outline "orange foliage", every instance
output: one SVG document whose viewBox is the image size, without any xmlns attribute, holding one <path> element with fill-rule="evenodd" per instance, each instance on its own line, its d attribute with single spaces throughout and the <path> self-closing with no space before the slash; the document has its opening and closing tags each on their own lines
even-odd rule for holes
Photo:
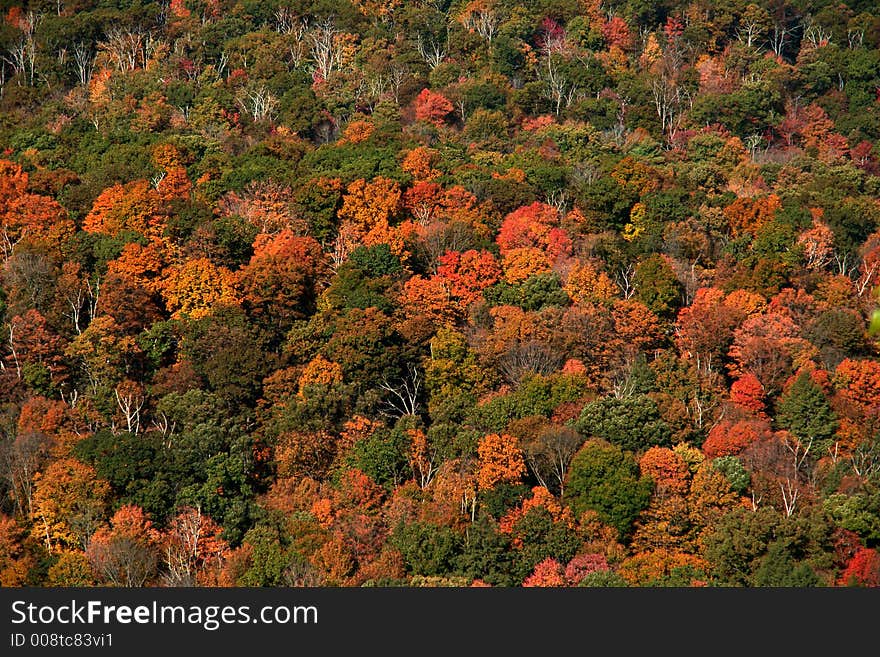
<svg viewBox="0 0 880 657">
<path fill-rule="evenodd" d="M 357 509 L 363 511 L 377 511 L 381 508 L 385 495 L 385 490 L 371 479 L 367 474 L 356 468 L 348 468 L 339 477 L 338 484 L 334 497 L 335 506 L 342 509 Z"/>
<path fill-rule="evenodd" d="M 290 431 L 282 433 L 279 437 L 275 449 L 275 458 L 279 476 L 306 476 L 317 479 L 325 476 L 336 453 L 337 441 L 336 436 L 326 431 L 319 430 L 315 431 Z"/>
<path fill-rule="evenodd" d="M 375 126 L 372 121 L 360 120 L 354 120 L 347 125 L 339 142 L 341 144 L 347 143 L 356 144 L 363 142 L 369 139 L 375 130 Z"/>
<path fill-rule="evenodd" d="M 22 167 L 16 163 L 5 159 L 0 159 L 0 207 L 7 208 L 13 200 L 24 195 L 27 190 L 29 177 L 27 173 L 23 171 Z"/>
<path fill-rule="evenodd" d="M 773 312 L 748 318 L 734 333 L 733 341 L 728 354 L 733 361 L 727 366 L 732 376 L 740 377 L 750 372 L 759 380 L 769 395 L 779 391 L 783 382 L 798 368 L 817 355 L 816 348 L 800 336 L 800 330 L 788 314 Z"/>
<path fill-rule="evenodd" d="M 506 282 L 514 285 L 521 283 L 532 276 L 549 272 L 552 268 L 552 261 L 548 254 L 540 249 L 533 247 L 519 247 L 507 250 L 503 255 L 502 267 L 504 274 L 503 278 Z"/>
<path fill-rule="evenodd" d="M 141 288 L 151 293 L 159 293 L 166 283 L 162 279 L 163 271 L 167 263 L 167 255 L 163 245 L 159 242 L 153 241 L 146 246 L 133 242 L 126 244 L 117 258 L 108 262 L 108 277 L 117 276 L 132 286 Z"/>
<path fill-rule="evenodd" d="M 560 257 L 571 253 L 571 240 L 565 230 L 559 227 L 559 214 L 556 208 L 539 202 L 515 210 L 507 215 L 501 225 L 496 240 L 503 256 L 515 249 L 530 248 L 543 252 L 553 262 Z"/>
<path fill-rule="evenodd" d="M 480 298 L 483 290 L 497 282 L 500 278 L 501 268 L 491 253 L 484 251 L 469 250 L 462 253 L 455 251 L 449 251 L 439 258 L 437 274 L 447 282 L 450 293 L 466 306 Z"/>
<path fill-rule="evenodd" d="M 633 44 L 633 39 L 628 25 L 624 19 L 618 16 L 612 16 L 609 20 L 601 25 L 601 32 L 609 48 L 615 47 L 623 50 L 627 50 L 631 48 Z"/>
<path fill-rule="evenodd" d="M 24 194 L 10 200 L 6 206 L 0 205 L 0 231 L 2 231 L 2 241 L 8 244 L 23 241 L 55 251 L 75 234 L 75 225 L 68 217 L 65 209 L 53 199 L 47 196 L 32 194 Z M 4 248 L 9 249 L 5 243 Z"/>
<path fill-rule="evenodd" d="M 655 488 L 654 494 L 660 497 L 683 494 L 687 491 L 690 474 L 688 465 L 679 454 L 668 448 L 654 446 L 648 449 L 642 456 L 639 462 L 639 467 L 642 474 L 650 476 L 654 482 Z"/>
<path fill-rule="evenodd" d="M 419 146 L 407 152 L 401 165 L 402 169 L 411 175 L 416 183 L 421 182 L 429 181 L 440 176 L 441 172 L 434 168 L 439 153 L 434 149 L 422 146 Z"/>
<path fill-rule="evenodd" d="M 188 317 L 196 319 L 209 315 L 215 307 L 223 305 L 235 305 L 240 302 L 234 286 L 234 274 L 224 267 L 215 265 L 205 257 L 186 261 L 181 265 L 173 266 L 166 269 L 166 279 L 161 292 L 168 308 L 172 313 L 172 318 Z"/>
<path fill-rule="evenodd" d="M 659 579 L 670 575 L 674 569 L 690 567 L 700 572 L 709 572 L 709 562 L 695 555 L 661 548 L 648 553 L 640 553 L 626 559 L 619 566 L 618 573 L 633 586 L 643 586 Z M 688 586 L 705 586 L 705 581 L 691 581 Z"/>
<path fill-rule="evenodd" d="M 770 427 L 766 421 L 758 420 L 724 420 L 711 429 L 702 447 L 702 451 L 709 460 L 726 455 L 737 455 L 749 446 L 770 435 Z"/>
<path fill-rule="evenodd" d="M 563 289 L 575 304 L 585 303 L 602 303 L 609 302 L 620 294 L 619 288 L 604 271 L 599 271 L 591 262 L 584 262 L 576 265 L 571 269 Z"/>
<path fill-rule="evenodd" d="M 516 524 L 531 510 L 537 508 L 545 509 L 550 515 L 553 521 L 563 523 L 572 529 L 576 525 L 568 507 L 563 507 L 547 488 L 542 486 L 534 486 L 532 490 L 532 496 L 523 500 L 521 505 L 508 511 L 499 521 L 499 531 L 509 534 L 513 532 Z M 520 539 L 515 539 L 515 543 L 522 547 Z"/>
<path fill-rule="evenodd" d="M 402 207 L 402 193 L 397 182 L 380 176 L 369 182 L 362 179 L 357 179 L 348 185 L 338 216 L 342 223 L 340 230 L 352 243 L 349 248 L 353 248 L 358 243 L 368 246 L 384 243 L 388 244 L 396 255 L 403 254 L 403 240 L 392 230 L 391 225 L 398 215 Z"/>
<path fill-rule="evenodd" d="M 618 351 L 633 355 L 641 351 L 647 350 L 659 344 L 663 340 L 664 331 L 658 318 L 641 302 L 631 299 L 618 300 L 613 303 L 611 314 L 615 333 L 615 343 L 609 346 Z"/>
<path fill-rule="evenodd" d="M 378 177 L 369 182 L 362 179 L 358 179 L 349 184 L 343 197 L 343 204 L 338 214 L 341 220 L 351 222 L 361 234 L 366 234 L 377 225 L 383 223 L 388 224 L 396 215 L 400 208 L 401 198 L 401 191 L 396 181 L 382 177 Z"/>
<path fill-rule="evenodd" d="M 295 235 L 290 229 L 285 228 L 274 234 L 260 233 L 255 239 L 253 246 L 254 252 L 248 263 L 235 274 L 235 280 L 243 302 L 250 313 L 266 321 L 272 321 L 285 328 L 292 321 L 311 313 L 319 281 L 327 270 L 326 257 L 317 241 L 313 237 Z"/>
<path fill-rule="evenodd" d="M 149 239 L 161 239 L 164 230 L 165 216 L 160 204 L 162 199 L 147 181 L 139 180 L 123 185 L 117 184 L 103 190 L 96 199 L 89 214 L 83 220 L 83 230 L 87 232 L 101 233 L 115 237 L 120 231 L 127 230 L 138 232 Z"/>
<path fill-rule="evenodd" d="M 38 432 L 50 435 L 58 431 L 67 420 L 67 405 L 60 401 L 47 399 L 39 394 L 28 399 L 22 406 L 17 423 L 17 429 L 19 433 Z"/>
<path fill-rule="evenodd" d="M 827 224 L 814 219 L 811 228 L 804 231 L 798 236 L 797 245 L 802 248 L 807 267 L 813 270 L 821 270 L 831 263 L 833 258 L 834 236 L 833 232 Z"/>
<path fill-rule="evenodd" d="M 155 575 L 162 543 L 162 538 L 142 509 L 134 505 L 124 505 L 119 508 L 110 520 L 110 526 L 98 529 L 90 539 L 86 554 L 95 571 L 111 584 L 117 586 L 142 586 Z"/>
<path fill-rule="evenodd" d="M 110 493 L 110 485 L 105 481 L 98 478 L 94 468 L 71 458 L 63 458 L 54 462 L 43 471 L 34 475 L 35 489 L 31 518 L 33 522 L 32 534 L 36 540 L 42 541 L 50 552 L 71 548 L 84 549 L 88 539 L 101 521 Z"/>
<path fill-rule="evenodd" d="M 659 178 L 658 171 L 653 167 L 631 157 L 627 156 L 618 163 L 611 172 L 611 176 L 622 186 L 630 189 L 642 196 L 656 190 L 659 185 Z"/>
<path fill-rule="evenodd" d="M 421 276 L 417 275 L 407 280 L 404 285 L 402 297 L 400 303 L 408 317 L 422 316 L 439 325 L 452 325 L 460 315 L 463 309 L 460 305 L 455 303 L 451 297 L 450 286 L 443 278 L 436 276 L 427 279 Z"/>
<path fill-rule="evenodd" d="M 341 383 L 343 379 L 343 374 L 342 367 L 337 363 L 333 363 L 318 353 L 305 367 L 298 381 L 298 394 L 302 397 L 306 396 L 305 392 L 308 387 L 313 386 L 329 387 Z"/>
<path fill-rule="evenodd" d="M 489 434 L 480 439 L 478 446 L 478 455 L 479 463 L 477 477 L 477 483 L 480 489 L 491 489 L 501 482 L 518 483 L 527 472 L 524 457 L 517 444 L 516 438 L 505 434 Z"/>
<path fill-rule="evenodd" d="M 304 221 L 298 217 L 291 202 L 292 192 L 290 188 L 270 180 L 250 182 L 241 194 L 234 192 L 227 193 L 220 202 L 219 207 L 224 214 L 240 216 L 256 227 L 263 234 L 272 234 L 288 229 L 299 235 L 304 229 Z M 337 180 L 320 179 L 317 184 L 328 188 L 328 192 L 334 192 Z"/>
<path fill-rule="evenodd" d="M 339 443 L 339 450 L 341 451 L 349 448 L 359 441 L 367 439 L 383 426 L 380 422 L 368 418 L 360 415 L 356 415 L 344 423 L 340 436 Z"/>
<path fill-rule="evenodd" d="M 840 363 L 834 372 L 834 383 L 840 394 L 846 401 L 854 404 L 865 413 L 880 411 L 880 362 L 869 360 L 859 360 L 847 358 Z"/>
<path fill-rule="evenodd" d="M 776 213 L 782 206 L 780 199 L 774 193 L 768 196 L 757 198 L 738 198 L 724 209 L 724 214 L 728 221 L 734 236 L 745 234 L 756 235 L 765 224 L 772 220 Z"/>
<path fill-rule="evenodd" d="M 16 524 L 15 520 L 4 515 L 0 514 L 0 587 L 19 587 L 25 585 L 28 572 L 35 564 L 33 558 L 26 554 L 23 548 L 25 533 L 23 529 Z"/>
<path fill-rule="evenodd" d="M 185 168 L 181 166 L 175 166 L 167 169 L 164 175 L 157 185 L 156 190 L 162 201 L 168 201 L 176 199 L 184 199 L 188 198 L 192 189 L 192 183 Z"/>
</svg>

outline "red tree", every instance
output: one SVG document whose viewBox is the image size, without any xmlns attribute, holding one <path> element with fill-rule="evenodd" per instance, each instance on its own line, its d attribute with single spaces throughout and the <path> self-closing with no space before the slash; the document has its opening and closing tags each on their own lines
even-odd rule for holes
<svg viewBox="0 0 880 657">
<path fill-rule="evenodd" d="M 443 124 L 446 118 L 453 110 L 453 105 L 445 96 L 425 88 L 418 95 L 415 101 L 415 114 L 417 119 L 429 122 L 439 127 Z"/>
</svg>

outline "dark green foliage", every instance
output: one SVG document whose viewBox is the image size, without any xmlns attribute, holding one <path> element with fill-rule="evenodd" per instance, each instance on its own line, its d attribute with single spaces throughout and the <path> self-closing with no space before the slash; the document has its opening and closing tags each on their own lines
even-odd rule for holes
<svg viewBox="0 0 880 657">
<path fill-rule="evenodd" d="M 196 371 L 230 408 L 253 403 L 259 395 L 261 382 L 274 359 L 258 330 L 249 324 L 243 312 L 237 308 L 230 308 L 189 323 L 181 348 L 182 352 L 193 364 Z"/>
<path fill-rule="evenodd" d="M 796 563 L 792 556 L 784 544 L 777 542 L 770 545 L 765 556 L 761 560 L 754 576 L 754 586 L 765 587 L 814 587 L 820 585 L 820 579 L 809 565 L 805 563 Z"/>
<path fill-rule="evenodd" d="M 461 551 L 462 537 L 449 528 L 420 522 L 415 522 L 397 526 L 389 538 L 389 543 L 402 552 L 408 573 L 419 575 L 443 575 L 453 570 L 458 555 Z"/>
<path fill-rule="evenodd" d="M 409 438 L 402 429 L 396 428 L 389 430 L 380 430 L 369 437 L 356 443 L 348 459 L 352 467 L 358 468 L 366 474 L 374 481 L 392 490 L 408 478 L 411 474 L 408 458 Z"/>
<path fill-rule="evenodd" d="M 496 432 L 502 430 L 510 420 L 531 416 L 549 416 L 560 404 L 579 401 L 588 394 L 588 387 L 582 378 L 562 375 L 551 375 L 547 376 L 535 375 L 525 379 L 516 391 L 496 398 L 474 409 L 474 422 L 478 428 Z"/>
<path fill-rule="evenodd" d="M 480 491 L 478 499 L 480 508 L 493 518 L 499 519 L 511 509 L 519 505 L 530 493 L 530 488 L 522 484 L 513 484 L 506 482 L 502 482 L 490 489 Z"/>
<path fill-rule="evenodd" d="M 652 255 L 641 261 L 635 269 L 634 284 L 638 299 L 643 303 L 653 312 L 662 316 L 670 316 L 680 304 L 682 290 L 675 273 L 667 262 L 660 255 Z"/>
<path fill-rule="evenodd" d="M 126 432 L 115 434 L 107 430 L 102 430 L 77 443 L 74 454 L 85 462 L 93 465 L 99 475 L 110 483 L 121 504 L 135 504 L 141 507 L 153 518 L 161 522 L 173 511 L 177 482 L 169 478 L 161 436 L 154 433 L 138 436 Z"/>
<path fill-rule="evenodd" d="M 359 247 L 352 252 L 349 258 L 349 262 L 371 278 L 377 278 L 383 276 L 394 276 L 402 273 L 403 269 L 399 258 L 391 252 L 390 247 L 386 244 L 380 244 L 370 247 Z"/>
<path fill-rule="evenodd" d="M 519 583 L 513 574 L 513 556 L 511 552 L 510 537 L 499 532 L 497 524 L 485 515 L 481 515 L 467 528 L 463 547 L 457 561 L 459 570 L 467 577 L 473 579 L 480 579 L 494 586 L 514 586 Z"/>
<path fill-rule="evenodd" d="M 291 562 L 291 556 L 282 544 L 282 538 L 274 527 L 263 525 L 257 525 L 248 531 L 242 541 L 252 549 L 249 568 L 239 578 L 237 585 L 255 587 L 275 587 L 287 585 L 285 573 Z"/>
<path fill-rule="evenodd" d="M 640 475 L 637 463 L 633 456 L 619 447 L 599 440 L 588 440 L 572 460 L 565 489 L 565 500 L 577 516 L 587 510 L 596 511 L 602 521 L 618 530 L 621 539 L 628 536 L 639 513 L 647 507 L 654 483 Z"/>
<path fill-rule="evenodd" d="M 549 557 L 565 564 L 574 556 L 581 545 L 581 540 L 575 531 L 567 526 L 565 522 L 555 522 L 545 507 L 537 507 L 530 510 L 515 523 L 512 534 L 515 540 L 521 540 L 523 546 L 516 556 L 513 572 L 521 583 L 534 569 L 538 563 Z"/>
<path fill-rule="evenodd" d="M 737 586 L 813 586 L 822 584 L 818 573 L 829 568 L 832 558 L 828 548 L 834 542 L 831 533 L 833 527 L 821 510 L 805 515 L 787 517 L 770 508 L 761 507 L 755 512 L 740 507 L 727 513 L 705 539 L 706 550 L 705 554 L 712 567 L 712 574 L 721 584 Z"/>
<path fill-rule="evenodd" d="M 865 330 L 864 321 L 853 312 L 837 309 L 832 309 L 824 312 L 809 323 L 804 332 L 806 338 L 819 349 L 823 363 L 828 370 L 832 371 L 846 358 L 859 356 L 866 350 Z"/>
<path fill-rule="evenodd" d="M 548 306 L 563 306 L 568 305 L 569 299 L 566 293 L 562 290 L 558 275 L 554 273 L 533 275 L 518 285 L 501 282 L 485 290 L 484 295 L 487 301 L 493 305 L 515 305 L 527 311 L 540 310 Z"/>
<path fill-rule="evenodd" d="M 646 394 L 638 394 L 633 396 L 620 399 L 609 397 L 597 400 L 586 405 L 580 415 L 575 426 L 585 436 L 602 438 L 629 451 L 641 451 L 653 446 L 665 446 L 671 441 L 671 429 L 661 418 L 656 403 Z"/>
<path fill-rule="evenodd" d="M 824 452 L 825 442 L 834 434 L 837 424 L 836 416 L 821 388 L 813 382 L 808 372 L 799 375 L 780 399 L 776 409 L 776 419 L 780 427 L 787 429 L 806 446 L 815 441 L 815 446 L 819 452 Z"/>
</svg>

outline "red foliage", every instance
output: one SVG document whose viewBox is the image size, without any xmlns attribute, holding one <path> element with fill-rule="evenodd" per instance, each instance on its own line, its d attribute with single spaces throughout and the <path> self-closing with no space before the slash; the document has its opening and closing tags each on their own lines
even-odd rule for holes
<svg viewBox="0 0 880 657">
<path fill-rule="evenodd" d="M 565 230 L 559 227 L 559 214 L 556 208 L 540 202 L 535 202 L 530 205 L 519 208 L 506 216 L 499 230 L 496 241 L 503 255 L 514 249 L 529 247 L 539 249 L 554 259 L 570 254 L 572 246 L 570 238 Z"/>
<path fill-rule="evenodd" d="M 453 105 L 445 96 L 425 88 L 418 95 L 415 101 L 415 114 L 417 119 L 429 122 L 439 127 L 443 124 L 446 118 L 453 110 Z"/>
<path fill-rule="evenodd" d="M 629 26 L 623 18 L 615 16 L 603 24 L 601 30 L 606 43 L 610 47 L 616 47 L 622 50 L 626 50 L 632 46 L 632 37 Z"/>
<path fill-rule="evenodd" d="M 711 429 L 707 438 L 703 444 L 702 450 L 706 457 L 712 459 L 727 455 L 736 455 L 760 439 L 770 435 L 770 427 L 766 421 L 752 420 L 733 421 L 727 420 L 720 423 Z"/>
<path fill-rule="evenodd" d="M 765 399 L 765 391 L 763 386 L 759 380 L 753 374 L 746 372 L 731 385 L 730 396 L 732 401 L 736 404 L 754 413 L 760 417 L 765 415 L 766 408 Z"/>
<path fill-rule="evenodd" d="M 551 557 L 547 557 L 536 565 L 531 575 L 526 578 L 523 583 L 523 587 L 563 587 L 566 585 L 565 572 L 561 564 Z"/>
<path fill-rule="evenodd" d="M 492 254 L 486 251 L 469 250 L 462 253 L 455 251 L 449 251 L 439 258 L 438 275 L 446 280 L 451 294 L 461 300 L 464 305 L 468 305 L 480 297 L 483 290 L 497 282 L 501 275 L 501 268 Z"/>
<path fill-rule="evenodd" d="M 860 548 L 850 560 L 840 577 L 839 584 L 846 586 L 880 587 L 880 554 L 877 550 L 868 548 Z"/>
<path fill-rule="evenodd" d="M 588 575 L 594 572 L 610 570 L 605 555 L 598 553 L 578 555 L 571 559 L 565 569 L 565 578 L 568 585 L 572 586 L 576 586 Z"/>
<path fill-rule="evenodd" d="M 694 358 L 708 366 L 721 362 L 733 337 L 733 331 L 747 316 L 746 311 L 736 304 L 720 289 L 712 287 L 705 287 L 697 290 L 692 304 L 679 311 L 675 335 L 676 342 L 683 355 Z"/>
</svg>

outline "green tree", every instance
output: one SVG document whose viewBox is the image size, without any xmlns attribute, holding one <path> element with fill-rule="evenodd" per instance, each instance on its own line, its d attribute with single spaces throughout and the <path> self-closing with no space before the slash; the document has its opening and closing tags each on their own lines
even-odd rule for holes
<svg viewBox="0 0 880 657">
<path fill-rule="evenodd" d="M 592 436 L 604 439 L 627 450 L 635 452 L 654 446 L 665 446 L 670 443 L 671 431 L 669 427 L 661 418 L 656 404 L 649 396 L 641 394 L 620 399 L 612 397 L 602 398 L 586 405 L 577 420 L 576 427 L 584 436 Z"/>
<path fill-rule="evenodd" d="M 588 510 L 595 510 L 603 522 L 617 529 L 621 539 L 630 535 L 636 518 L 648 506 L 653 488 L 651 480 L 640 475 L 637 461 L 631 453 L 605 441 L 589 439 L 571 461 L 564 499 L 577 516 Z"/>
<path fill-rule="evenodd" d="M 780 399 L 776 409 L 776 420 L 779 426 L 788 430 L 805 445 L 815 441 L 814 447 L 819 453 L 824 452 L 824 443 L 833 436 L 837 426 L 836 416 L 822 389 L 814 382 L 808 372 L 804 372 L 799 375 Z"/>
<path fill-rule="evenodd" d="M 662 255 L 654 254 L 640 261 L 635 270 L 634 283 L 637 298 L 656 314 L 670 316 L 679 305 L 682 294 L 682 287 L 667 260 Z"/>
<path fill-rule="evenodd" d="M 389 542 L 402 553 L 409 573 L 416 575 L 436 576 L 449 574 L 453 571 L 462 543 L 461 536 L 449 528 L 418 521 L 412 523 L 398 525 L 389 538 Z"/>
</svg>

